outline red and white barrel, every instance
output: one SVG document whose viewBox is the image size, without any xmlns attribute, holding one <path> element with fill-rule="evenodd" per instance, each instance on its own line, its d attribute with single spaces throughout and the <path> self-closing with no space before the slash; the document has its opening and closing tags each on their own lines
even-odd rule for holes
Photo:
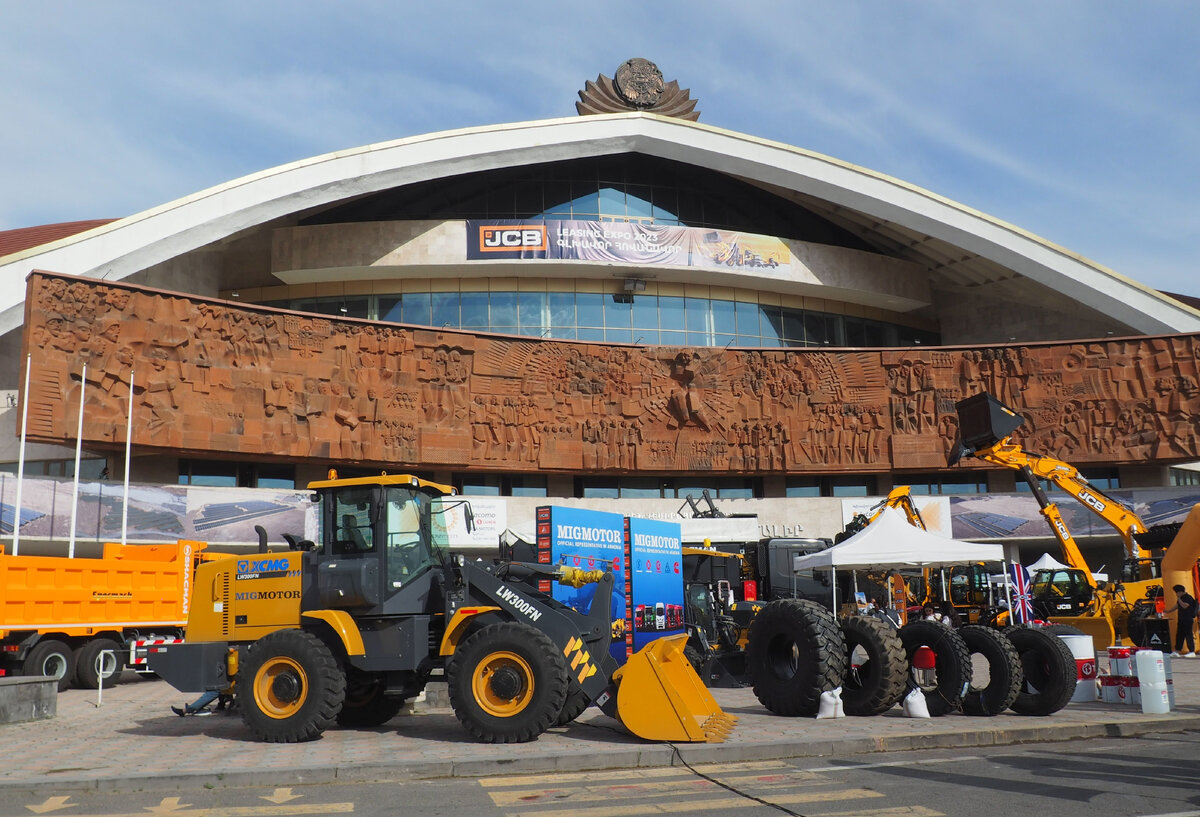
<svg viewBox="0 0 1200 817">
<path fill-rule="evenodd" d="M 1121 703 L 1121 677 L 1113 675 L 1104 675 L 1099 678 L 1100 684 L 1100 689 L 1101 701 L 1107 703 Z"/>
<path fill-rule="evenodd" d="M 1117 676 L 1129 676 L 1133 674 L 1133 670 L 1131 666 L 1131 656 L 1133 652 L 1133 648 L 1123 647 L 1108 647 L 1108 657 L 1110 668 L 1110 674 Z"/>
<path fill-rule="evenodd" d="M 1075 692 L 1070 700 L 1074 702 L 1093 702 L 1099 699 L 1097 683 L 1097 665 L 1093 637 L 1086 635 L 1062 635 L 1060 637 L 1070 650 L 1076 664 L 1077 680 Z"/>
</svg>

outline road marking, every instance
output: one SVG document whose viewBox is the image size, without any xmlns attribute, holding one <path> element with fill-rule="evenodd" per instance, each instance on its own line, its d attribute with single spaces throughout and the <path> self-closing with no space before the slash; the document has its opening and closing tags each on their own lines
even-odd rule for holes
<svg viewBox="0 0 1200 817">
<path fill-rule="evenodd" d="M 761 801 L 748 797 L 733 796 L 698 800 L 678 800 L 662 803 L 622 803 L 618 805 L 586 808 L 575 808 L 529 812 L 539 817 L 627 817 L 634 814 L 688 814 L 721 809 L 756 808 L 764 804 L 773 805 L 803 804 L 848 799 L 873 798 L 883 797 L 884 793 L 863 789 L 847 789 L 838 791 L 807 792 L 794 794 L 780 794 Z M 509 812 L 509 817 L 516 817 L 524 812 Z M 874 812 L 852 812 L 865 814 Z M 610 796 L 606 799 L 617 799 Z"/>
<path fill-rule="evenodd" d="M 260 796 L 260 798 L 276 804 L 282 804 L 303 797 L 303 795 L 293 795 L 290 788 L 276 788 L 271 796 Z"/>
<path fill-rule="evenodd" d="M 75 804 L 68 803 L 70 796 L 55 796 L 49 798 L 41 804 L 37 805 L 27 805 L 26 808 L 35 813 L 41 814 L 75 806 Z"/>
<path fill-rule="evenodd" d="M 590 782 L 605 780 L 624 779 L 635 775 L 639 778 L 651 778 L 684 776 L 689 777 L 694 776 L 692 769 L 702 774 L 718 774 L 722 772 L 768 770 L 794 768 L 781 761 L 764 761 L 730 764 L 700 764 L 689 767 L 653 767 L 642 769 L 623 769 L 604 771 L 564 773 L 551 775 L 530 774 L 511 776 L 501 776 L 479 779 L 480 785 L 486 787 L 502 787 L 528 785 L 532 779 L 540 784 L 549 785 L 584 780 Z"/>
<path fill-rule="evenodd" d="M 165 798 L 159 806 L 147 807 L 140 812 L 79 815 L 72 815 L 72 817 L 147 817 L 147 814 L 162 814 L 175 817 L 298 817 L 305 815 L 347 814 L 356 811 L 354 802 L 257 806 L 236 806 L 205 808 L 193 808 L 186 805 L 178 806 L 178 798 Z"/>
<path fill-rule="evenodd" d="M 145 810 L 151 814 L 173 814 L 182 809 L 190 808 L 190 804 L 180 804 L 180 797 L 170 797 L 168 798 L 163 798 L 158 806 L 148 807 Z"/>
<path fill-rule="evenodd" d="M 766 789 L 779 789 L 800 784 L 823 783 L 827 781 L 805 772 L 794 774 L 745 775 L 719 778 L 719 783 L 700 777 L 693 776 L 684 780 L 647 783 L 633 783 L 555 788 L 530 788 L 491 792 L 490 797 L 497 807 L 557 801 L 585 802 L 644 797 L 649 798 L 668 797 L 691 793 L 700 794 L 720 789 L 721 785 L 746 784 L 759 784 L 753 788 L 756 792 Z M 829 797 L 837 793 L 829 792 Z M 626 778 L 633 776 L 627 773 Z"/>
<path fill-rule="evenodd" d="M 808 768 L 804 770 L 816 773 L 826 773 L 836 771 L 853 771 L 876 768 L 882 768 L 900 766 L 918 766 L 931 764 L 950 763 L 983 760 L 981 756 L 963 756 L 959 757 L 922 759 L 904 761 L 895 761 L 857 764 L 853 763 L 835 766 L 831 765 Z"/>
</svg>

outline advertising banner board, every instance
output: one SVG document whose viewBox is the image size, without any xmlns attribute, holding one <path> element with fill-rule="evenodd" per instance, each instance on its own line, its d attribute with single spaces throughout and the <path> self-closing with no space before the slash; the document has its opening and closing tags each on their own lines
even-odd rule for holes
<svg viewBox="0 0 1200 817">
<path fill-rule="evenodd" d="M 612 597 L 607 602 L 611 609 L 613 621 L 627 620 L 625 538 L 625 518 L 620 514 L 560 506 L 544 506 L 537 509 L 537 543 L 539 563 L 562 564 L 586 570 L 612 570 L 614 577 Z M 593 583 L 579 588 L 567 587 L 554 582 L 544 582 L 538 587 L 557 600 L 585 614 L 592 605 L 597 585 Z M 610 649 L 613 657 L 623 664 L 626 656 L 626 643 L 615 639 Z"/>
<path fill-rule="evenodd" d="M 682 549 L 681 527 L 679 523 L 637 518 L 628 518 L 630 564 L 632 625 L 626 629 L 632 634 L 632 649 L 636 651 L 657 638 L 684 633 L 684 595 L 682 569 Z"/>
</svg>

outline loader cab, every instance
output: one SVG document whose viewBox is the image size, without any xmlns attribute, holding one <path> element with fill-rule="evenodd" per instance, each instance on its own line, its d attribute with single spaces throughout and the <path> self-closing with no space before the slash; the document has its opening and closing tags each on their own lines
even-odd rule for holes
<svg viewBox="0 0 1200 817">
<path fill-rule="evenodd" d="M 446 557 L 446 525 L 437 523 L 444 512 L 439 500 L 443 492 L 416 479 L 412 483 L 395 478 L 385 477 L 329 481 L 316 485 L 321 503 L 322 548 L 309 555 L 316 569 L 311 571 L 313 586 L 305 591 L 305 608 L 345 609 L 357 616 L 402 615 L 436 612 L 442 610 L 441 569 Z"/>
<path fill-rule="evenodd" d="M 1035 612 L 1041 618 L 1048 618 L 1052 616 L 1080 616 L 1087 610 L 1093 599 L 1094 591 L 1082 571 L 1073 569 L 1037 570 L 1031 585 L 1031 597 Z"/>
</svg>

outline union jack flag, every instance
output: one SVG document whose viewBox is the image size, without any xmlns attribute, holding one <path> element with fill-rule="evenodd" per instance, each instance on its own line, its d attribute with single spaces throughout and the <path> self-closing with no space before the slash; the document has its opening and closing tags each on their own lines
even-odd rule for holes
<svg viewBox="0 0 1200 817">
<path fill-rule="evenodd" d="M 1029 574 L 1026 568 L 1018 563 L 1012 563 L 1010 567 L 1012 586 L 1012 607 L 1011 611 L 1012 623 L 1016 624 L 1029 623 L 1035 619 L 1031 598 L 1029 582 Z"/>
</svg>

